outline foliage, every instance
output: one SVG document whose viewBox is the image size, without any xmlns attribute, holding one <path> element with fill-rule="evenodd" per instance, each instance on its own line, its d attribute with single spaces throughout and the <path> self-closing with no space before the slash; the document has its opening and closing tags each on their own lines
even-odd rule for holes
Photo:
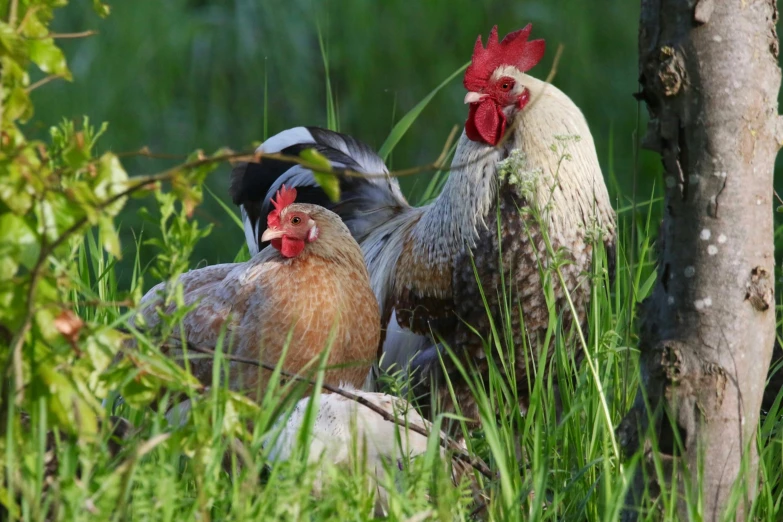
<svg viewBox="0 0 783 522">
<path fill-rule="evenodd" d="M 117 151 L 133 151 L 146 144 L 152 151 L 182 154 L 197 146 L 211 151 L 225 145 L 237 150 L 296 124 L 327 126 L 334 111 L 341 130 L 380 150 L 387 138 L 399 140 L 387 163 L 394 170 L 430 163 L 442 148 L 453 126 L 463 126 L 468 109 L 462 103 L 465 91 L 459 76 L 440 89 L 405 133 L 394 138 L 390 130 L 413 108 L 470 58 L 477 35 L 485 36 L 496 23 L 501 35 L 533 22 L 532 38 L 547 38 L 548 52 L 531 74 L 541 79 L 547 75 L 559 43 L 565 48 L 553 83 L 575 100 L 589 122 L 605 172 L 616 172 L 617 197 L 631 196 L 636 163 L 632 147 L 634 130 L 644 128 L 646 111 L 639 111 L 631 94 L 637 89 L 637 26 L 639 1 L 596 0 L 592 9 L 584 9 L 584 0 L 483 0 L 429 0 L 425 2 L 346 0 L 300 0 L 260 2 L 253 0 L 134 0 L 112 3 L 112 16 L 100 21 L 76 3 L 60 11 L 53 23 L 58 32 L 99 31 L 96 37 L 60 41 L 74 68 L 74 82 L 57 81 L 31 93 L 37 109 L 28 126 L 32 135 L 43 134 L 63 117 L 74 118 L 87 113 L 95 122 L 111 121 L 101 146 Z M 232 261 L 244 238 L 234 233 L 219 204 L 209 198 L 196 211 L 201 222 L 215 225 L 211 239 L 196 245 L 193 260 L 210 264 Z M 640 152 L 637 195 L 649 195 L 660 164 L 657 154 Z M 130 200 L 122 217 L 121 238 L 129 245 L 142 223 L 135 211 L 147 203 Z M 401 178 L 404 193 L 417 202 L 426 191 L 432 172 Z M 131 172 L 158 170 L 168 165 L 163 158 L 129 157 L 122 161 Z M 220 200 L 228 202 L 229 169 L 225 166 L 206 182 Z M 319 27 L 327 57 L 333 112 L 324 101 L 327 92 L 324 59 L 318 37 Z M 118 278 L 128 285 L 132 271 L 131 257 L 119 263 Z M 155 258 L 154 247 L 142 246 L 142 263 Z M 147 236 L 158 234 L 150 227 L 145 228 Z"/>
<path fill-rule="evenodd" d="M 29 64 L 51 77 L 71 78 L 68 67 L 48 28 L 55 9 L 66 3 L 43 0 L 36 2 L 10 2 L 7 18 L 0 22 L 2 78 L 2 138 L 0 145 L 0 236 L 2 263 L 0 278 L 0 325 L 3 368 L 2 410 L 36 411 L 47 423 L 82 442 L 94 441 L 104 414 L 100 399 L 110 389 L 119 388 L 138 405 L 149 403 L 163 383 L 182 388 L 193 387 L 193 381 L 178 366 L 140 358 L 108 368 L 121 352 L 125 336 L 113 323 L 119 319 L 119 309 L 104 302 L 108 294 L 124 299 L 111 285 L 113 267 L 122 254 L 116 218 L 130 197 L 153 192 L 161 210 L 158 224 L 164 239 L 152 243 L 161 250 L 152 273 L 157 277 L 169 277 L 188 268 L 187 256 L 194 243 L 210 231 L 189 218 L 201 198 L 203 180 L 228 153 L 223 150 L 208 158 L 198 150 L 181 165 L 154 175 L 130 178 L 114 152 L 96 153 L 96 142 L 107 129 L 106 123 L 96 130 L 85 116 L 79 126 L 67 120 L 50 130 L 49 140 L 28 140 L 19 126 L 32 115 Z M 95 313 L 86 320 L 74 313 L 79 301 L 92 302 L 94 307 L 110 306 L 114 313 Z M 96 0 L 94 10 L 106 16 L 109 7 Z M 171 192 L 163 192 L 162 181 L 171 183 Z"/>
<path fill-rule="evenodd" d="M 208 235 L 213 226 L 199 223 L 204 182 L 219 162 L 238 156 L 222 148 L 210 156 L 196 150 L 179 164 L 152 175 L 127 176 L 128 157 L 97 149 L 114 127 L 60 119 L 44 139 L 27 139 L 21 126 L 34 115 L 30 100 L 31 76 L 70 78 L 65 59 L 49 32 L 54 9 L 67 3 L 61 0 L 0 1 L 0 63 L 2 67 L 2 133 L 0 137 L 0 358 L 4 361 L 0 421 L 0 505 L 9 515 L 27 520 L 194 519 L 364 520 L 371 515 L 376 494 L 364 473 L 308 464 L 304 458 L 269 466 L 266 447 L 276 422 L 306 390 L 292 382 L 266 394 L 260 405 L 232 393 L 220 384 L 227 365 L 218 345 L 212 386 L 207 390 L 170 358 L 167 346 L 135 332 L 129 320 L 146 283 L 167 280 L 192 267 L 199 248 L 214 250 L 225 241 Z M 654 285 L 653 240 L 660 200 L 655 193 L 645 202 L 620 197 L 617 277 L 609 293 L 607 259 L 599 251 L 590 281 L 593 294 L 587 332 L 566 332 L 553 312 L 549 333 L 555 344 L 555 356 L 530 371 L 531 406 L 523 416 L 510 384 L 493 367 L 486 389 L 474 383 L 485 421 L 482 429 L 468 438 L 469 451 L 484 458 L 499 477 L 484 483 L 491 498 L 477 510 L 495 520 L 617 520 L 637 457 L 625 462 L 617 451 L 612 428 L 629 408 L 639 378 L 635 356 L 635 306 Z M 389 520 L 469 520 L 475 507 L 465 487 L 453 488 L 433 450 L 424 459 L 392 465 L 384 484 L 389 492 Z M 757 519 L 780 519 L 783 488 L 780 459 L 779 397 L 758 433 L 763 481 L 749 513 Z M 676 511 L 677 491 L 644 503 L 643 519 L 658 519 Z M 396 125 L 385 143 L 400 143 L 431 97 L 427 97 Z M 509 317 L 488 337 L 489 350 L 509 351 Z M 135 197 L 147 230 L 120 234 Z M 134 425 L 118 447 L 110 414 L 122 415 Z M 185 397 L 193 408 L 188 418 L 166 417 L 163 413 Z M 184 308 L 165 320 L 159 334 L 165 340 L 177 330 Z M 580 342 L 589 358 L 580 365 L 565 347 Z M 328 487 L 321 498 L 313 497 L 310 488 L 322 472 Z M 699 500 L 686 492 L 684 499 L 699 519 Z M 181 303 L 181 291 L 169 284 L 166 298 Z M 329 96 L 330 121 L 336 125 L 337 103 Z M 438 192 L 436 180 L 419 197 L 428 198 Z M 93 0 L 96 13 L 107 16 L 108 6 Z M 120 256 L 132 270 L 129 278 L 119 268 Z M 558 262 L 542 275 L 557 278 Z M 322 45 L 324 64 L 336 62 Z M 443 78 L 454 70 L 446 63 Z M 150 262 L 140 252 L 154 252 Z M 303 158 L 318 164 L 318 156 Z"/>
</svg>

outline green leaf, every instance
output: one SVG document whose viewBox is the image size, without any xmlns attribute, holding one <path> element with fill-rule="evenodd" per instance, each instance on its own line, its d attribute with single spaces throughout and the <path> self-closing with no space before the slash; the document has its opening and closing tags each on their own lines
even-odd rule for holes
<svg viewBox="0 0 783 522">
<path fill-rule="evenodd" d="M 337 175 L 315 171 L 313 173 L 316 182 L 321 188 L 332 202 L 338 202 L 340 199 L 340 184 Z"/>
<path fill-rule="evenodd" d="M 119 235 L 115 227 L 112 219 L 108 216 L 102 215 L 99 219 L 99 238 L 106 252 L 119 260 L 121 257 L 121 251 Z"/>
<path fill-rule="evenodd" d="M 26 90 L 20 87 L 13 87 L 10 91 L 7 103 L 8 109 L 4 115 L 4 118 L 11 121 L 18 120 L 25 122 L 31 118 L 33 113 L 33 106 L 30 97 Z"/>
<path fill-rule="evenodd" d="M 44 396 L 50 413 L 59 426 L 68 432 L 81 435 L 91 435 L 97 433 L 97 416 L 90 406 L 79 394 L 68 377 L 63 372 L 55 370 L 48 362 L 41 362 L 37 367 L 37 373 L 34 378 L 38 381 L 36 388 L 45 392 Z"/>
<path fill-rule="evenodd" d="M 109 5 L 104 3 L 100 0 L 92 0 L 93 9 L 102 19 L 110 15 L 111 9 Z"/>
<path fill-rule="evenodd" d="M 20 62 L 24 62 L 27 58 L 27 50 L 24 39 L 6 22 L 0 20 L 0 56 L 10 56 L 13 61 Z M 4 62 L 4 69 L 6 65 Z"/>
<path fill-rule="evenodd" d="M 204 187 L 206 190 L 215 200 L 223 209 L 226 213 L 239 228 L 240 230 L 244 230 L 244 225 L 242 221 L 235 211 L 233 210 L 206 185 Z"/>
<path fill-rule="evenodd" d="M 68 80 L 72 79 L 65 57 L 62 51 L 54 42 L 51 37 L 46 39 L 37 39 L 29 40 L 29 51 L 30 59 L 44 72 L 50 74 L 59 75 Z"/>
<path fill-rule="evenodd" d="M 299 156 L 312 167 L 314 178 L 316 182 L 333 202 L 339 201 L 340 195 L 340 185 L 338 177 L 332 171 L 332 166 L 328 159 L 313 148 L 302 150 Z"/>
<path fill-rule="evenodd" d="M 466 69 L 470 62 L 468 62 L 453 73 L 418 103 L 406 114 L 398 121 L 381 147 L 378 154 L 385 161 L 388 156 L 392 151 L 424 109 L 439 91 Z"/>
<path fill-rule="evenodd" d="M 128 188 L 128 176 L 117 156 L 111 153 L 106 153 L 101 156 L 97 166 L 96 184 L 94 188 L 95 195 L 99 198 L 100 201 L 105 201 L 112 197 L 116 196 Z M 123 197 L 105 208 L 105 212 L 111 216 L 115 216 L 124 206 L 127 198 Z"/>
<path fill-rule="evenodd" d="M 300 152 L 299 157 L 311 166 L 320 171 L 328 173 L 332 172 L 332 166 L 328 159 L 313 148 L 308 148 Z"/>
<path fill-rule="evenodd" d="M 39 241 L 33 229 L 28 223 L 26 219 L 12 213 L 5 213 L 0 216 L 0 268 L 0 278 L 10 277 L 14 275 L 17 264 L 21 264 L 30 269 L 36 262 L 40 249 Z"/>
</svg>

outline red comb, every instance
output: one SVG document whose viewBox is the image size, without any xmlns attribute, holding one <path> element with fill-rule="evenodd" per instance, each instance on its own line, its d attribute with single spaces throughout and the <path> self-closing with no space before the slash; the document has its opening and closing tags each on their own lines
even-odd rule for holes
<svg viewBox="0 0 783 522">
<path fill-rule="evenodd" d="M 282 185 L 271 202 L 275 209 L 269 213 L 267 219 L 267 223 L 268 227 L 276 227 L 280 225 L 279 215 L 283 209 L 295 201 L 297 194 L 296 188 L 288 188 L 284 185 Z"/>
<path fill-rule="evenodd" d="M 502 41 L 498 42 L 497 26 L 493 27 L 488 38 L 486 50 L 483 46 L 481 35 L 479 35 L 475 44 L 471 64 L 466 70 L 463 82 L 466 89 L 475 92 L 485 87 L 493 72 L 501 65 L 512 65 L 522 72 L 529 70 L 539 62 L 545 53 L 545 41 L 542 39 L 527 41 L 533 25 L 529 24 L 522 29 L 507 34 Z"/>
</svg>

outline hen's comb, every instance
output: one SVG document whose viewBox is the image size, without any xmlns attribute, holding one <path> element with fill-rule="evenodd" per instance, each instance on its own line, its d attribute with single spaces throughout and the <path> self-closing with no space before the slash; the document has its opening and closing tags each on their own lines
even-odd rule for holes
<svg viewBox="0 0 783 522">
<path fill-rule="evenodd" d="M 542 39 L 527 41 L 533 25 L 529 24 L 522 29 L 507 34 L 502 41 L 498 42 L 497 26 L 493 27 L 488 38 L 487 47 L 484 48 L 481 35 L 479 35 L 475 44 L 471 63 L 465 73 L 463 82 L 466 89 L 473 92 L 479 91 L 486 86 L 493 72 L 501 65 L 512 65 L 522 72 L 529 70 L 539 62 L 545 53 L 545 41 Z"/>
<path fill-rule="evenodd" d="M 271 202 L 275 209 L 269 213 L 267 219 L 267 225 L 270 227 L 276 227 L 280 225 L 279 215 L 283 209 L 294 202 L 298 193 L 295 188 L 288 188 L 283 184 L 271 201 Z"/>
</svg>

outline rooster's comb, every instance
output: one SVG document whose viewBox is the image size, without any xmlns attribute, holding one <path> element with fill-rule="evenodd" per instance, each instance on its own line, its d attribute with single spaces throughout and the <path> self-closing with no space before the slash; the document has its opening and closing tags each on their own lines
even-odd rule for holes
<svg viewBox="0 0 783 522">
<path fill-rule="evenodd" d="M 486 48 L 482 45 L 482 38 L 480 34 L 475 44 L 471 62 L 465 73 L 463 84 L 467 90 L 476 92 L 484 88 L 495 70 L 502 65 L 514 66 L 522 72 L 529 70 L 539 62 L 544 55 L 545 43 L 543 39 L 527 41 L 532 28 L 532 24 L 529 24 L 522 29 L 507 34 L 502 41 L 498 42 L 497 26 L 493 27 L 489 35 Z"/>
<path fill-rule="evenodd" d="M 267 225 L 270 227 L 276 227 L 280 225 L 279 215 L 283 209 L 294 202 L 298 193 L 295 188 L 288 188 L 283 184 L 271 201 L 271 202 L 275 209 L 269 213 L 267 219 Z"/>
</svg>

